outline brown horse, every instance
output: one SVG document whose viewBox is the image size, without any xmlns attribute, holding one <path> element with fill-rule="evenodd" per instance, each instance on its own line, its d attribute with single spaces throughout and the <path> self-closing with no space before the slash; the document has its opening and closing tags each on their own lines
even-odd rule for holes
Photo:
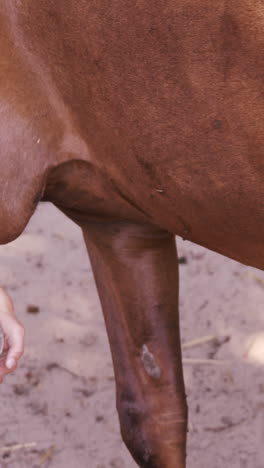
<svg viewBox="0 0 264 468">
<path fill-rule="evenodd" d="M 0 190 L 0 243 L 8 242 L 21 234 L 40 199 L 51 201 L 81 226 L 91 260 L 104 314 L 113 357 L 117 390 L 117 405 L 123 438 L 140 468 L 185 468 L 187 413 L 182 371 L 178 311 L 178 266 L 174 233 L 246 264 L 264 269 L 264 15 L 263 2 L 259 0 L 220 0 L 213 3 L 209 0 L 137 0 L 133 2 L 122 0 L 12 0 L 2 0 L 0 4 L 1 57 L 0 62 L 0 155 L 1 159 Z"/>
</svg>

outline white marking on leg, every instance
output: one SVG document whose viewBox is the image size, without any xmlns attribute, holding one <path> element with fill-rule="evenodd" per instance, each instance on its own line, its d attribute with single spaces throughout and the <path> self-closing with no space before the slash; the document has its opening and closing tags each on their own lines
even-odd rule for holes
<svg viewBox="0 0 264 468">
<path fill-rule="evenodd" d="M 146 344 L 144 344 L 142 348 L 141 361 L 142 359 L 143 365 L 145 370 L 149 376 L 155 379 L 160 379 L 161 374 L 161 370 L 159 366 L 156 363 L 154 356 L 149 350 Z"/>
</svg>

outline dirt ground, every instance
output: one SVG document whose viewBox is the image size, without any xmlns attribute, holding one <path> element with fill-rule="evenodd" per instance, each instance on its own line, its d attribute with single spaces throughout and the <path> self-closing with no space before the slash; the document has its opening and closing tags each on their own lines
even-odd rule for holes
<svg viewBox="0 0 264 468">
<path fill-rule="evenodd" d="M 136 467 L 122 442 L 115 407 L 115 387 L 109 349 L 102 315 L 87 254 L 78 228 L 50 204 L 41 204 L 24 233 L 18 240 L 0 248 L 0 285 L 5 287 L 14 300 L 17 313 L 26 328 L 26 351 L 18 371 L 0 387 L 0 467 L 19 468 L 132 468 Z M 184 350 L 184 358 L 205 359 L 203 363 L 185 362 L 184 368 L 190 420 L 190 429 L 188 443 L 188 468 L 263 468 L 264 464 L 264 273 L 244 266 L 192 244 L 178 240 L 180 254 L 186 261 L 180 265 L 181 283 L 181 325 L 183 342 L 210 335 L 217 339 Z M 215 360 L 225 360 L 220 366 Z"/>
</svg>

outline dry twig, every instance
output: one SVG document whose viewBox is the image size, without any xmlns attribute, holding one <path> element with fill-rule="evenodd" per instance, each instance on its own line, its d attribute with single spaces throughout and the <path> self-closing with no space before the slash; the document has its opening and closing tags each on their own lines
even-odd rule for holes
<svg viewBox="0 0 264 468">
<path fill-rule="evenodd" d="M 51 459 L 55 451 L 56 447 L 55 445 L 52 445 L 48 450 L 43 453 L 39 459 L 38 458 L 37 465 L 39 466 L 43 465 L 48 459 Z"/>
<path fill-rule="evenodd" d="M 5 452 L 11 452 L 23 449 L 32 448 L 36 446 L 37 444 L 36 442 L 32 442 L 30 443 L 21 444 L 17 444 L 6 446 L 0 447 L 0 453 Z"/>
<path fill-rule="evenodd" d="M 186 342 L 182 344 L 182 349 L 185 349 L 197 346 L 198 345 L 206 343 L 213 341 L 218 340 L 218 338 L 217 336 L 209 335 L 207 336 L 206 336 L 192 340 L 188 342 Z"/>
<path fill-rule="evenodd" d="M 192 358 L 184 358 L 183 360 L 183 364 L 195 364 L 214 365 L 224 365 L 228 364 L 228 361 L 222 360 L 206 359 L 202 359 L 196 358 L 198 359 Z"/>
</svg>

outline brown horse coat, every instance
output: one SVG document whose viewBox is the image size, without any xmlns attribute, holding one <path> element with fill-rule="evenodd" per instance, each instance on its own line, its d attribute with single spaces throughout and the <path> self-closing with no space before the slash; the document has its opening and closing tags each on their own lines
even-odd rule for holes
<svg viewBox="0 0 264 468">
<path fill-rule="evenodd" d="M 0 136 L 1 178 L 0 189 L 0 243 L 7 242 L 17 237 L 25 227 L 39 200 L 50 200 L 81 226 L 91 259 L 104 312 L 113 356 L 117 385 L 117 402 L 123 438 L 141 468 L 183 468 L 185 464 L 186 408 L 182 372 L 177 306 L 178 301 L 177 258 L 173 235 L 178 235 L 242 262 L 264 269 L 264 89 L 263 85 L 264 67 L 264 10 L 261 0 L 224 1 L 194 0 L 156 0 L 128 2 L 124 0 L 25 0 L 2 0 L 0 6 L 0 115 L 1 119 Z"/>
</svg>

